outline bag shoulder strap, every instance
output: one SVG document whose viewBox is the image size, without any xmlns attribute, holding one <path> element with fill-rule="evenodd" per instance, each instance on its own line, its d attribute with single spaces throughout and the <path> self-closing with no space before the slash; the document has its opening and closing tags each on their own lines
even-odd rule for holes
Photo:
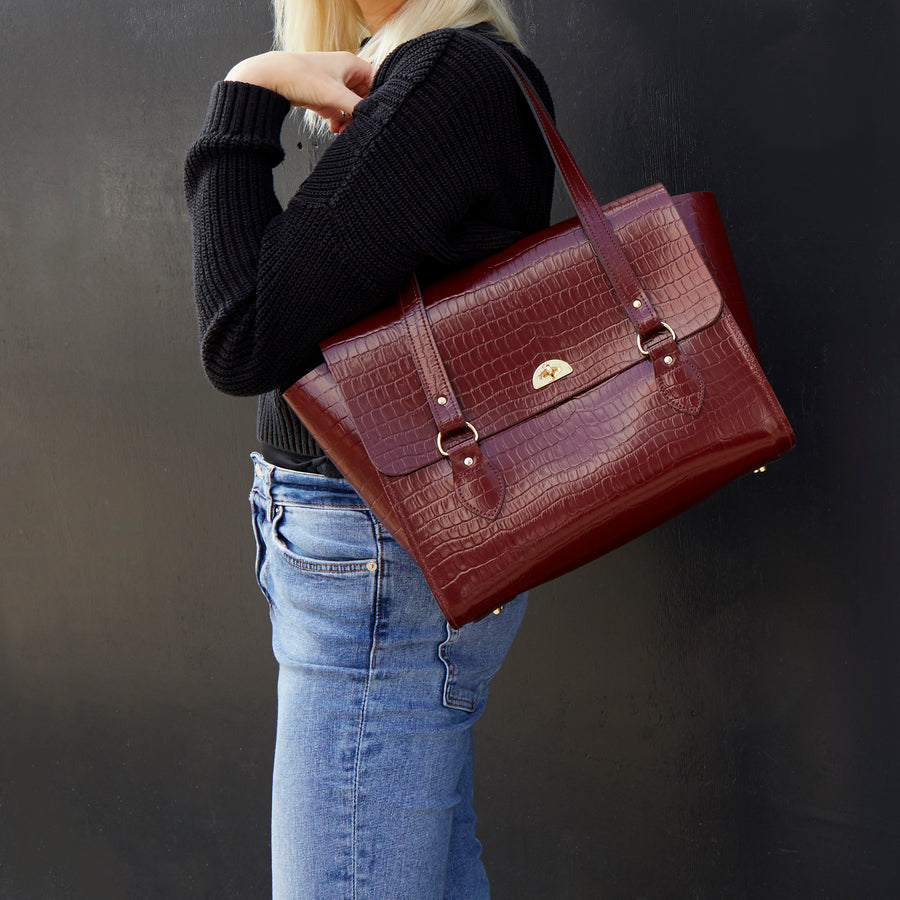
<svg viewBox="0 0 900 900">
<path fill-rule="evenodd" d="M 609 222 L 529 79 L 515 60 L 498 42 L 474 31 L 461 29 L 469 38 L 489 47 L 499 53 L 521 88 L 535 117 L 544 139 L 571 199 L 582 227 L 632 324 L 642 340 L 663 330 L 663 325 L 637 278 Z"/>
<path fill-rule="evenodd" d="M 583 229 L 637 333 L 643 339 L 665 329 L 638 280 L 612 228 L 546 110 L 526 76 L 514 59 L 495 42 L 469 30 L 471 37 L 499 52 L 524 92 L 575 207 Z M 463 408 L 456 395 L 435 340 L 417 277 L 413 274 L 400 290 L 399 303 L 415 365 L 437 429 L 439 450 L 443 453 L 442 440 L 461 435 L 467 436 L 463 443 L 453 442 L 458 451 L 449 453 L 454 460 L 464 447 L 472 466 L 478 462 L 477 435 L 464 417 Z M 459 487 L 468 483 L 480 485 L 476 505 L 493 510 L 498 484 L 495 479 L 476 481 L 454 462 L 454 477 Z M 465 489 L 472 493 L 471 485 Z"/>
</svg>

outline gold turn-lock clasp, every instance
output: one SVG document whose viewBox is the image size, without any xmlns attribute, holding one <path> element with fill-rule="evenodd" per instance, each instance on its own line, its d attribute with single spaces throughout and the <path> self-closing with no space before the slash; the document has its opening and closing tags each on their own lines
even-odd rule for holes
<svg viewBox="0 0 900 900">
<path fill-rule="evenodd" d="M 533 373 L 532 384 L 535 390 L 542 388 L 572 373 L 573 369 L 567 362 L 557 359 L 553 359 L 544 362 L 539 365 Z"/>
</svg>

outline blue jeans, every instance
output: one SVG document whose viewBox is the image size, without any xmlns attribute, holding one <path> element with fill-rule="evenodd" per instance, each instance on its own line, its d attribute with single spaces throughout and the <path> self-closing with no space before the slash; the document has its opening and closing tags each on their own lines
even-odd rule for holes
<svg viewBox="0 0 900 900">
<path fill-rule="evenodd" d="M 472 726 L 484 709 L 490 680 L 502 662 L 525 612 L 525 595 L 506 604 L 501 612 L 459 629 L 448 627 L 418 568 L 346 481 L 275 467 L 253 453 L 255 479 L 250 496 L 257 547 L 256 576 L 270 608 L 274 653 L 279 664 L 277 734 L 273 780 L 272 839 L 273 897 L 309 900 L 480 900 L 489 896 L 472 809 Z"/>
</svg>

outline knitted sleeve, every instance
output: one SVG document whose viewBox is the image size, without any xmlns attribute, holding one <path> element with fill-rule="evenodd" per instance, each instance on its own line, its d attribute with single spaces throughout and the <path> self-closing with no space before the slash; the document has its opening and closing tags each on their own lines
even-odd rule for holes
<svg viewBox="0 0 900 900">
<path fill-rule="evenodd" d="M 281 160 L 280 129 L 289 104 L 279 95 L 252 85 L 223 81 L 215 86 L 204 125 L 186 160 L 185 187 L 192 227 L 194 284 L 204 369 L 213 385 L 228 394 L 249 395 L 285 387 L 321 360 L 317 343 L 337 330 L 392 301 L 404 279 L 425 260 L 452 261 L 459 252 L 458 227 L 472 210 L 493 208 L 501 226 L 505 208 L 497 186 L 510 184 L 508 167 L 523 164 L 510 147 L 522 142 L 518 89 L 496 52 L 475 47 L 452 30 L 441 30 L 404 44 L 381 66 L 371 94 L 358 105 L 352 122 L 335 140 L 283 210 L 273 191 L 272 170 Z M 488 232 L 482 236 L 481 256 L 493 250 Z"/>
</svg>

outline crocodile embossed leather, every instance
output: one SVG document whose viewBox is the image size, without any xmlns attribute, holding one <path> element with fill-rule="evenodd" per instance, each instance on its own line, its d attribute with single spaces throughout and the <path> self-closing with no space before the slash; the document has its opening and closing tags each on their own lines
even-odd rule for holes
<svg viewBox="0 0 900 900">
<path fill-rule="evenodd" d="M 657 184 L 600 208 L 547 114 L 515 63 L 503 54 L 530 103 L 579 214 L 422 290 L 413 276 L 396 304 L 322 342 L 325 363 L 289 387 L 284 397 L 355 489 L 421 568 L 445 617 L 455 628 L 483 616 L 517 594 L 582 565 L 675 516 L 738 477 L 775 459 L 794 445 L 794 434 L 758 363 L 756 343 L 722 224 L 711 193 L 671 196 Z"/>
</svg>

